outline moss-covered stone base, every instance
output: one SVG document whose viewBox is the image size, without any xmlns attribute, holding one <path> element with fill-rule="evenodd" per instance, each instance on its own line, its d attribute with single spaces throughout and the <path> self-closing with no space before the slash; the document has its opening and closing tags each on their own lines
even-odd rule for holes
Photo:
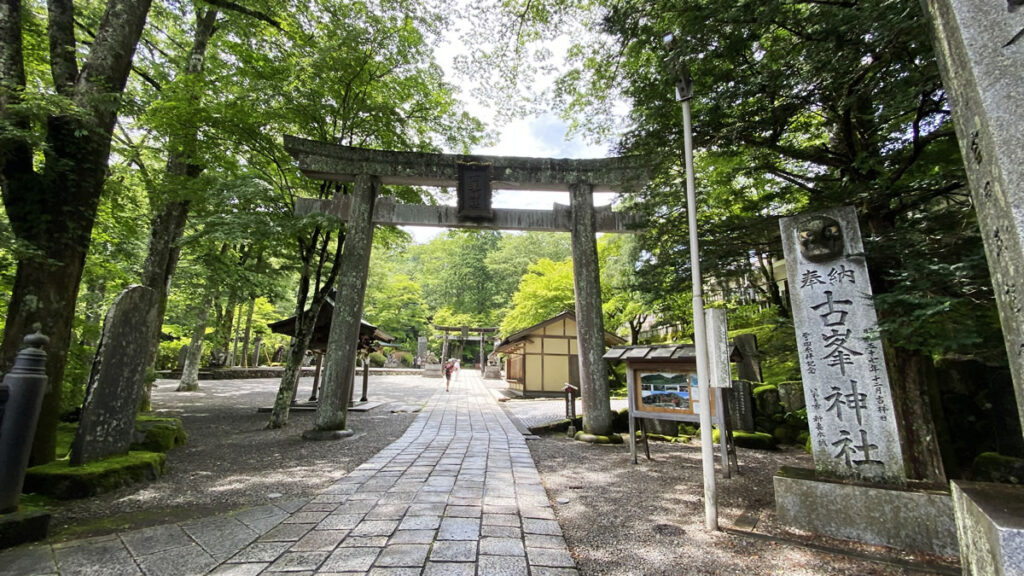
<svg viewBox="0 0 1024 576">
<path fill-rule="evenodd" d="M 581 431 L 576 433 L 574 439 L 577 441 L 600 444 L 622 444 L 623 440 L 621 436 L 617 434 L 612 434 L 607 436 L 591 434 Z"/>
<path fill-rule="evenodd" d="M 733 439 L 736 446 L 745 448 L 767 450 L 773 450 L 776 446 L 775 438 L 770 434 L 758 432 L 752 432 L 735 431 L 733 434 Z"/>
<path fill-rule="evenodd" d="M 670 443 L 687 443 L 691 440 L 691 436 L 667 436 L 658 434 L 648 433 L 647 436 L 648 440 L 662 441 Z M 638 440 L 641 433 L 637 432 Z"/>
<path fill-rule="evenodd" d="M 134 451 L 126 455 L 117 456 L 75 467 L 69 465 L 68 460 L 60 460 L 28 469 L 25 479 L 23 491 L 40 494 L 58 499 L 71 499 L 84 498 L 104 493 L 139 482 L 155 480 L 166 471 L 165 455 L 161 453 Z"/>
<path fill-rule="evenodd" d="M 6 514 L 0 514 L 0 549 L 11 547 L 21 544 L 46 539 L 48 532 L 51 514 L 44 510 L 21 505 L 17 511 Z"/>
<path fill-rule="evenodd" d="M 131 446 L 131 450 L 155 452 L 166 452 L 178 446 L 184 445 L 187 441 L 187 435 L 180 419 L 172 417 L 160 417 L 145 415 L 138 415 L 136 419 L 134 440 Z"/>
</svg>

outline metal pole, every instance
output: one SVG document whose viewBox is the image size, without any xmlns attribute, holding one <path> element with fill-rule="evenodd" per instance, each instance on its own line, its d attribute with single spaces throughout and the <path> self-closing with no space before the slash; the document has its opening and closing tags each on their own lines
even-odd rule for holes
<svg viewBox="0 0 1024 576">
<path fill-rule="evenodd" d="M 685 94 L 677 88 L 677 98 L 682 99 L 682 105 L 688 217 L 691 263 L 693 301 L 694 339 L 696 353 L 700 408 L 701 450 L 704 486 L 706 527 L 710 530 L 718 530 L 716 490 L 715 485 L 711 406 L 705 320 L 699 254 L 699 245 L 697 225 L 695 184 L 693 162 L 693 147 L 690 102 L 691 94 Z"/>
</svg>

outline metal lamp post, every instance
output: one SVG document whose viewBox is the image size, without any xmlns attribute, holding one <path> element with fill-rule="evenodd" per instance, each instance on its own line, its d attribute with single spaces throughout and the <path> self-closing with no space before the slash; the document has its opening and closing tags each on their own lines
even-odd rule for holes
<svg viewBox="0 0 1024 576">
<path fill-rule="evenodd" d="M 695 183 L 693 161 L 693 145 L 690 101 L 692 97 L 692 79 L 688 67 L 675 49 L 673 34 L 664 36 L 664 42 L 670 53 L 667 60 L 676 78 L 676 100 L 681 102 L 682 109 L 687 199 L 687 209 L 690 247 L 692 282 L 692 300 L 694 331 L 700 410 L 701 448 L 705 506 L 705 525 L 710 530 L 718 530 L 717 507 L 714 467 L 709 371 L 707 344 L 697 224 Z"/>
</svg>

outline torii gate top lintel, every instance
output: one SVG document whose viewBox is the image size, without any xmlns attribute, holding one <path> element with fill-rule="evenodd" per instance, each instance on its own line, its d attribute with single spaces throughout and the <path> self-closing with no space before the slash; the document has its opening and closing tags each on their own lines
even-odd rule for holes
<svg viewBox="0 0 1024 576">
<path fill-rule="evenodd" d="M 490 188 L 507 190 L 568 191 L 571 184 L 583 182 L 593 186 L 593 192 L 630 192 L 640 188 L 650 180 L 652 170 L 650 163 L 637 156 L 614 157 L 597 159 L 562 159 L 388 151 L 353 147 L 289 136 L 284 136 L 285 149 L 297 160 L 299 167 L 306 176 L 318 180 L 353 181 L 358 174 L 374 175 L 383 184 L 450 187 L 458 184 L 460 165 L 490 165 Z"/>
</svg>

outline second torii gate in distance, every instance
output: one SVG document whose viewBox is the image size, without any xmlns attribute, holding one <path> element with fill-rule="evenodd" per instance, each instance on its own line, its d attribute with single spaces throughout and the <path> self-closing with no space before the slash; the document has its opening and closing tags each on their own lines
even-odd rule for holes
<svg viewBox="0 0 1024 576">
<path fill-rule="evenodd" d="M 593 192 L 632 192 L 649 181 L 649 165 L 634 156 L 599 159 L 553 159 L 402 152 L 363 149 L 285 136 L 285 148 L 296 159 L 302 172 L 311 179 L 355 182 L 352 195 L 331 200 L 301 199 L 296 206 L 296 214 L 330 213 L 348 222 L 327 353 L 328 378 L 323 382 L 314 429 L 302 434 L 309 439 L 344 437 L 352 433 L 346 429 L 347 409 L 355 366 L 355 346 L 362 310 L 375 224 L 511 230 L 566 231 L 571 233 L 584 431 L 588 436 L 612 436 L 607 366 L 604 361 L 604 336 L 596 232 L 634 232 L 639 219 L 631 215 L 612 211 L 610 207 L 594 208 Z M 570 207 L 555 205 L 553 211 L 496 209 L 490 206 L 494 189 L 570 192 Z M 381 185 L 458 187 L 457 207 L 398 204 L 388 198 L 377 199 Z"/>
<path fill-rule="evenodd" d="M 443 364 L 448 354 L 449 332 L 458 332 L 461 336 L 460 340 L 464 341 L 469 339 L 469 333 L 478 333 L 480 342 L 480 363 L 481 375 L 483 376 L 486 366 L 485 341 L 485 334 L 496 333 L 499 329 L 495 327 L 477 328 L 465 326 L 442 326 L 431 324 L 432 328 L 443 333 L 443 340 L 441 360 Z"/>
</svg>

